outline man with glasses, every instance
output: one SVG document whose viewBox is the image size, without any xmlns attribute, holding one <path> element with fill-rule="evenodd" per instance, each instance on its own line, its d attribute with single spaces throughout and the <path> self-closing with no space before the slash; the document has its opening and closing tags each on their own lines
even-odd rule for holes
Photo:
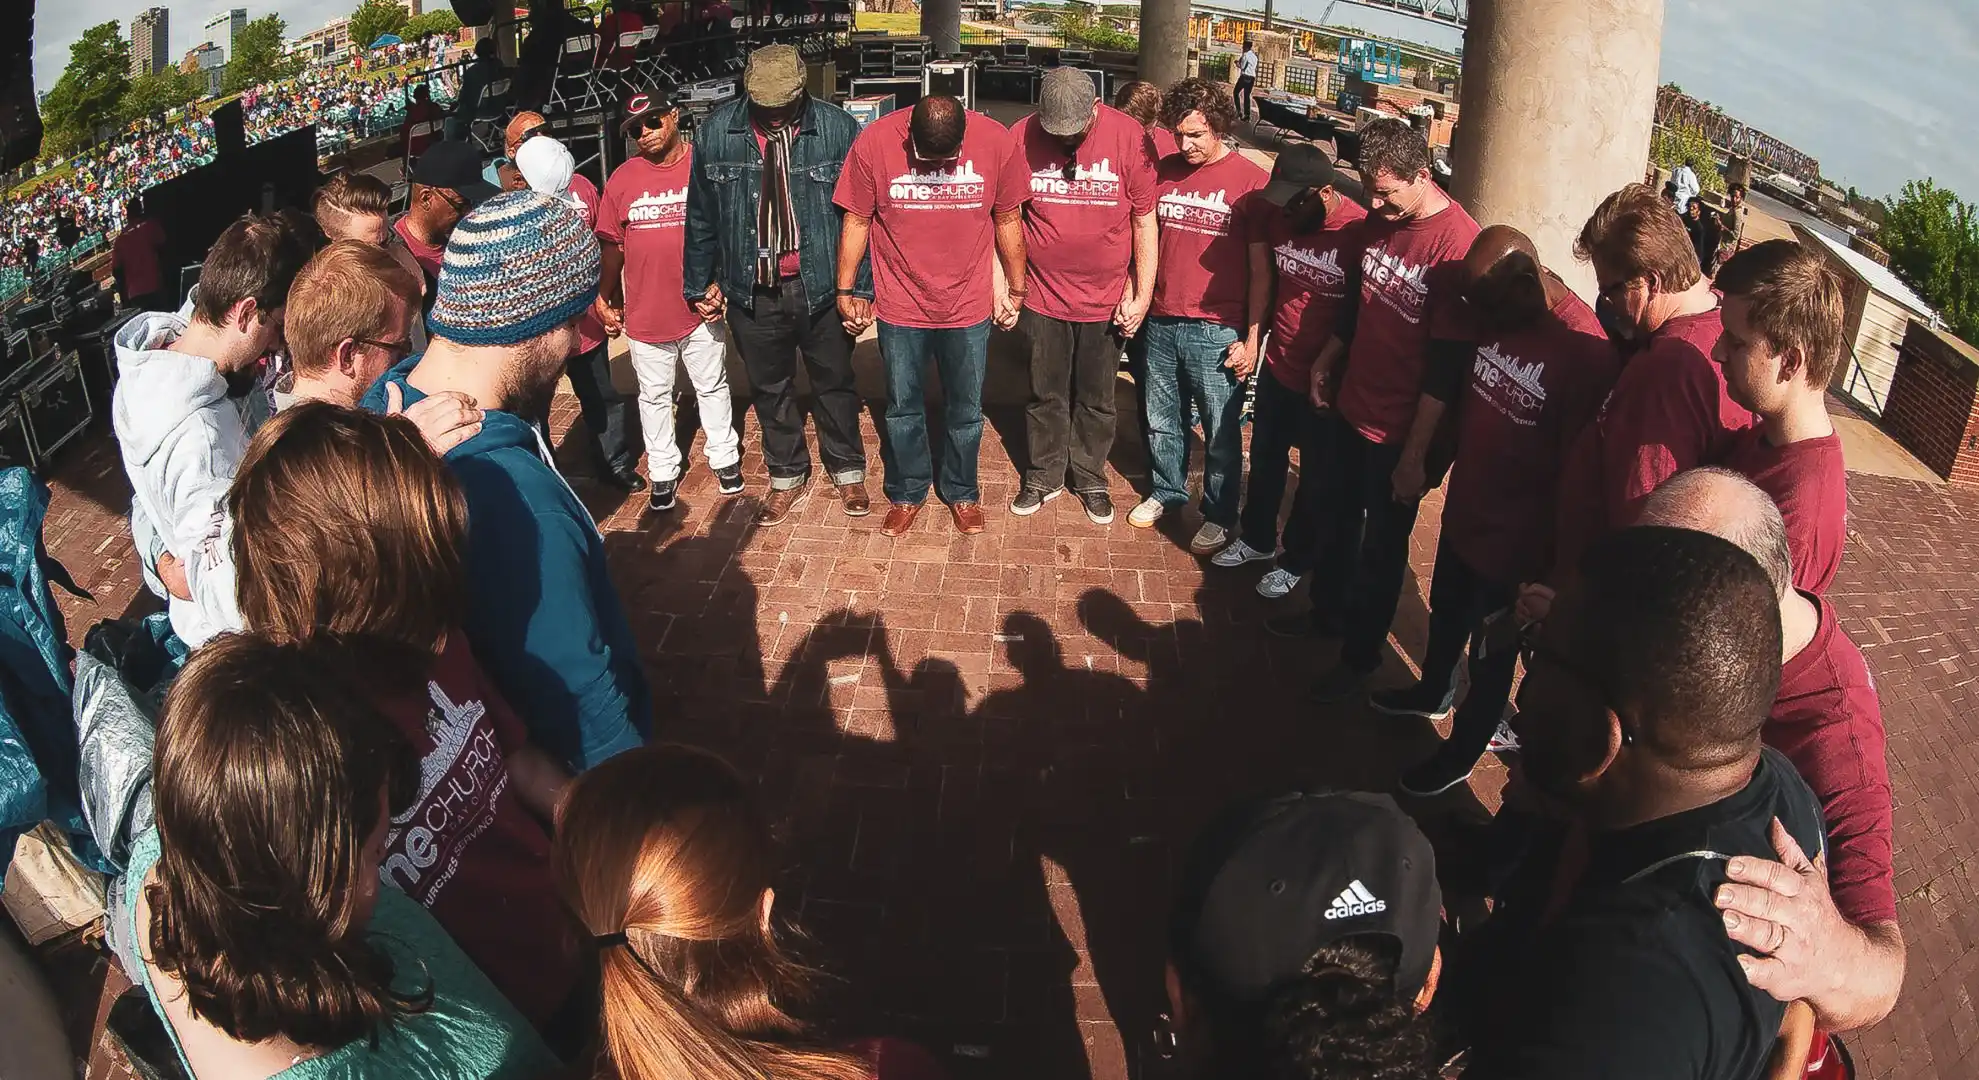
<svg viewBox="0 0 1979 1080">
<path fill-rule="evenodd" d="M 1413 686 L 1371 694 L 1370 705 L 1380 713 L 1440 720 L 1452 713 L 1455 668 L 1469 642 L 1469 690 L 1454 719 L 1450 740 L 1401 776 L 1401 791 L 1426 798 L 1464 783 L 1486 749 L 1508 701 L 1517 662 L 1512 650 L 1486 648 L 1487 627 L 1514 620 L 1510 610 L 1520 583 L 1536 579 L 1551 567 L 1557 488 L 1568 449 L 1612 388 L 1620 364 L 1590 308 L 1540 263 L 1531 240 L 1510 226 L 1493 225 L 1480 232 L 1463 263 L 1463 296 L 1481 340 L 1464 363 L 1454 356 L 1432 364 L 1425 376 L 1424 393 L 1457 405 L 1456 454 L 1446 496 L 1430 597 L 1429 638 L 1419 679 Z"/>
<path fill-rule="evenodd" d="M 985 114 L 967 111 L 954 97 L 930 94 L 909 110 L 896 111 L 870 124 L 853 143 L 834 198 L 844 212 L 837 271 L 837 301 L 847 332 L 860 333 L 877 317 L 888 392 L 884 487 L 891 505 L 881 534 L 899 537 L 912 528 L 932 485 L 950 509 L 958 532 L 975 535 L 985 529 L 978 484 L 978 458 L 982 426 L 981 402 L 990 326 L 1013 329 L 1028 290 L 1021 204 L 1029 197 L 1029 172 L 1007 129 Z M 938 367 L 945 404 L 942 460 L 938 476 L 930 453 L 924 393 L 925 369 L 931 361 Z M 859 297 L 858 281 L 870 242 L 876 304 Z M 1002 276 L 992 269 L 993 251 Z"/>
<path fill-rule="evenodd" d="M 684 366 L 694 389 L 706 438 L 704 452 L 723 496 L 743 491 L 738 435 L 733 427 L 731 394 L 727 381 L 720 291 L 710 284 L 697 307 L 688 303 L 683 290 L 686 213 L 693 149 L 680 135 L 680 109 L 665 93 L 637 94 L 627 101 L 623 128 L 635 137 L 637 152 L 609 177 L 595 230 L 603 246 L 598 308 L 608 333 L 628 335 L 632 362 L 639 385 L 639 411 L 650 473 L 649 510 L 672 510 L 684 462 L 676 437 L 673 395 L 678 369 Z"/>
<path fill-rule="evenodd" d="M 834 293 L 843 211 L 832 202 L 836 183 L 859 126 L 842 108 L 806 95 L 802 60 L 791 45 L 770 45 L 752 52 L 744 76 L 745 97 L 716 109 L 698 125 L 688 197 L 683 295 L 701 310 L 718 310 L 725 303 L 729 328 L 753 390 L 770 488 L 755 521 L 765 528 L 786 522 L 811 491 L 812 462 L 804 435 L 804 409 L 795 389 L 800 354 L 810 384 L 820 457 L 844 515 L 863 518 L 871 509 L 852 358 L 853 338 L 839 314 Z M 862 262 L 853 280 L 852 298 L 869 305 L 872 294 L 869 268 Z"/>
<path fill-rule="evenodd" d="M 1732 868 L 1773 857 L 1781 834 L 1817 858 L 1823 849 L 1822 808 L 1788 760 L 1760 742 L 1781 679 L 1782 631 L 1774 582 L 1751 556 L 1721 538 L 1687 529 L 1645 526 L 1613 532 L 1590 547 L 1548 618 L 1530 638 L 1515 727 L 1522 749 L 1507 800 L 1552 807 L 1496 895 L 1491 918 L 1459 939 L 1439 1001 L 1450 1005 L 1453 1027 L 1469 1051 L 1469 1080 L 1642 1076 L 1737 1080 L 1764 1074 L 1787 1007 L 1747 979 L 1751 954 L 1728 937 L 1715 898 Z"/>
<path fill-rule="evenodd" d="M 456 224 L 468 211 L 499 192 L 483 178 L 478 151 L 467 142 L 442 141 L 431 146 L 413 165 L 408 209 L 393 221 L 392 230 L 426 276 L 426 296 L 434 295 L 447 240 Z"/>
<path fill-rule="evenodd" d="M 1145 150 L 1146 136 L 1139 123 L 1099 101 L 1091 78 L 1083 70 L 1058 66 L 1043 75 L 1039 111 L 1018 121 L 1011 131 L 1030 177 L 1023 223 L 1031 292 L 1017 325 L 1029 346 L 1031 392 L 1026 412 L 1027 464 L 1011 513 L 1030 516 L 1070 486 L 1093 523 L 1109 524 L 1115 516 L 1104 473 L 1115 429 L 1115 388 L 1123 339 L 1137 332 L 1153 295 L 1159 242 L 1155 213 L 1155 173 Z"/>
</svg>

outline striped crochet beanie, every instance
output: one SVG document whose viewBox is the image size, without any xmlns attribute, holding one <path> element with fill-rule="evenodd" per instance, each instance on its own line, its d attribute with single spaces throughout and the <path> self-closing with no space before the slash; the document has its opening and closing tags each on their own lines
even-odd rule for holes
<svg viewBox="0 0 1979 1080">
<path fill-rule="evenodd" d="M 448 241 L 428 326 L 433 334 L 463 345 L 509 345 L 528 341 L 558 327 L 589 308 L 599 292 L 600 246 L 580 215 L 564 202 L 533 191 L 517 191 L 494 196 L 460 220 Z"/>
</svg>

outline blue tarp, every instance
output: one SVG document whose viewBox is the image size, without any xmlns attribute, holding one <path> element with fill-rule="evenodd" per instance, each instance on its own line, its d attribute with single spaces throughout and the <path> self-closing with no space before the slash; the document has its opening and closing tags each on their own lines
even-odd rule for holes
<svg viewBox="0 0 1979 1080">
<path fill-rule="evenodd" d="M 381 35 L 366 48 L 373 50 L 383 47 L 404 44 L 399 36 L 387 33 Z"/>
</svg>

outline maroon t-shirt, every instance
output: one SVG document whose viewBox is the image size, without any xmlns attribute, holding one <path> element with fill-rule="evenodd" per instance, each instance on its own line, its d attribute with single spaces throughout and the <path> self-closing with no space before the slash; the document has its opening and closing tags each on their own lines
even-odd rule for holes
<svg viewBox="0 0 1979 1080">
<path fill-rule="evenodd" d="M 1179 152 L 1179 145 L 1173 132 L 1164 127 L 1156 125 L 1145 130 L 1152 145 L 1153 160 L 1158 164 L 1162 159 Z"/>
<path fill-rule="evenodd" d="M 595 228 L 600 239 L 622 245 L 624 253 L 623 284 L 625 332 L 636 341 L 650 343 L 676 342 L 694 330 L 702 321 L 683 297 L 686 198 L 691 170 L 691 150 L 671 165 L 661 165 L 638 155 L 625 161 L 609 176 Z"/>
<path fill-rule="evenodd" d="M 1722 464 L 1746 476 L 1773 498 L 1783 516 L 1789 543 L 1795 587 L 1817 595 L 1824 594 L 1838 572 L 1846 537 L 1847 487 L 1842 444 L 1838 433 L 1775 447 L 1766 438 L 1763 427 L 1755 426 L 1736 435 Z"/>
<path fill-rule="evenodd" d="M 798 277 L 801 273 L 801 257 L 798 249 L 794 248 L 790 251 L 779 253 L 778 275 L 781 280 Z M 752 122 L 751 127 L 760 154 L 767 163 L 767 154 L 768 135 L 759 125 Z M 786 176 L 786 187 L 789 180 Z"/>
<path fill-rule="evenodd" d="M 893 325 L 914 328 L 957 328 L 977 325 L 991 316 L 994 245 L 993 214 L 1018 210 L 1029 194 L 1029 173 L 1008 129 L 984 114 L 969 111 L 958 158 L 940 163 L 912 160 L 907 127 L 913 110 L 900 109 L 869 124 L 853 141 L 833 198 L 846 211 L 871 220 L 870 249 L 877 318 Z"/>
<path fill-rule="evenodd" d="M 405 215 L 401 215 L 393 221 L 393 229 L 428 279 L 429 293 L 432 284 L 438 281 L 444 258 L 444 246 L 430 246 L 419 240 L 409 229 Z"/>
<path fill-rule="evenodd" d="M 1721 366 L 1710 358 L 1723 328 L 1720 308 L 1671 319 L 1650 336 L 1645 346 L 1627 362 L 1597 422 L 1602 445 L 1602 495 L 1609 528 L 1633 525 L 1643 499 L 1669 476 L 1692 467 L 1723 459 L 1735 435 L 1758 422 L 1755 416 L 1729 396 Z"/>
<path fill-rule="evenodd" d="M 157 292 L 164 286 L 158 250 L 164 243 L 163 229 L 154 220 L 146 219 L 122 229 L 113 246 L 113 263 L 123 271 L 125 300 Z"/>
<path fill-rule="evenodd" d="M 1020 119 L 1011 131 L 1029 176 L 1024 228 L 1028 258 L 1028 308 L 1051 318 L 1076 322 L 1108 321 L 1122 298 L 1132 260 L 1132 219 L 1154 210 L 1154 168 L 1144 152 L 1146 133 L 1129 116 L 1102 104 L 1073 158 L 1073 177 L 1066 179 L 1067 154 L 1063 142 L 1043 131 L 1032 115 Z"/>
<path fill-rule="evenodd" d="M 525 729 L 476 663 L 464 634 L 454 632 L 434 662 L 422 697 L 392 696 L 376 703 L 400 728 L 421 760 L 417 798 L 408 810 L 392 820 L 380 877 L 428 909 L 468 955 L 531 1023 L 541 1026 L 566 999 L 579 974 L 577 940 L 549 870 L 550 839 L 544 825 L 526 811 L 510 788 L 506 759 L 526 742 Z"/>
<path fill-rule="evenodd" d="M 580 201 L 586 226 L 595 231 L 602 198 L 595 185 L 581 173 L 574 173 L 571 179 L 569 189 L 571 194 Z M 603 343 L 607 337 L 603 325 L 594 308 L 587 308 L 578 325 L 581 351 L 588 351 Z"/>
<path fill-rule="evenodd" d="M 1207 320 L 1242 331 L 1246 329 L 1249 279 L 1248 244 L 1267 240 L 1268 219 L 1262 212 L 1267 206 L 1255 194 L 1269 181 L 1266 171 L 1233 148 L 1216 161 L 1195 167 L 1178 154 L 1163 159 L 1158 170 L 1159 267 L 1150 315 Z"/>
<path fill-rule="evenodd" d="M 1509 585 L 1539 579 L 1552 565 L 1557 492 L 1569 450 L 1613 386 L 1621 363 L 1591 308 L 1570 292 L 1534 326 L 1478 345 L 1460 404 L 1456 455 L 1443 510 L 1443 534 L 1468 566 L 1488 580 Z"/>
<path fill-rule="evenodd" d="M 1821 802 L 1828 838 L 1828 875 L 1832 896 L 1840 913 L 1854 925 L 1889 922 L 1898 918 L 1893 882 L 1893 806 L 1886 754 L 1886 733 L 1874 684 L 1860 651 L 1838 625 L 1835 609 L 1819 596 L 1806 594 L 1821 610 L 1814 640 L 1783 666 L 1780 692 L 1762 732 L 1763 741 L 1785 754 Z"/>
<path fill-rule="evenodd" d="M 847 1048 L 867 1060 L 874 1080 L 947 1080 L 948 1072 L 933 1054 L 915 1043 L 892 1037 L 875 1037 L 856 1041 Z"/>
<path fill-rule="evenodd" d="M 1286 210 L 1267 204 L 1260 208 L 1269 222 L 1268 232 L 1276 273 L 1271 331 L 1264 350 L 1265 369 L 1284 386 L 1302 394 L 1309 390 L 1311 370 L 1318 353 L 1333 334 L 1341 306 L 1347 299 L 1350 272 L 1361 256 L 1361 232 L 1355 226 L 1366 218 L 1366 212 L 1356 203 L 1343 197 L 1316 232 L 1294 233 Z"/>
<path fill-rule="evenodd" d="M 1362 227 L 1366 245 L 1362 258 L 1357 321 L 1337 399 L 1339 414 L 1365 438 L 1381 445 L 1406 439 L 1418 408 L 1431 339 L 1462 340 L 1469 338 L 1463 319 L 1461 264 L 1480 227 L 1455 201 L 1432 217 L 1397 222 L 1370 215 Z"/>
</svg>

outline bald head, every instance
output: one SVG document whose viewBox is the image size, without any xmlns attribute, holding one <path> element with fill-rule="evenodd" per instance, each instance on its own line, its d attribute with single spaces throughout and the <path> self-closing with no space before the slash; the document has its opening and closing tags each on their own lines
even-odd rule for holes
<svg viewBox="0 0 1979 1080">
<path fill-rule="evenodd" d="M 1531 326 L 1550 309 L 1543 269 L 1532 241 L 1518 229 L 1505 225 L 1490 225 L 1479 232 L 1463 261 L 1466 300 L 1481 320 L 1500 332 L 1513 332 Z"/>
<path fill-rule="evenodd" d="M 1523 256 L 1535 270 L 1540 265 L 1536 249 L 1531 239 L 1515 227 L 1502 224 L 1494 224 L 1483 228 L 1475 238 L 1464 261 L 1466 276 L 1472 280 L 1483 276 L 1508 256 L 1516 254 Z"/>
<path fill-rule="evenodd" d="M 930 95 L 923 98 L 914 106 L 909 123 L 913 152 L 924 160 L 943 160 L 957 156 L 960 152 L 966 127 L 966 113 L 958 99 L 945 95 Z"/>
<path fill-rule="evenodd" d="M 1638 524 L 1684 528 L 1720 537 L 1750 554 L 1764 568 L 1778 595 L 1785 596 L 1792 587 L 1791 557 L 1783 518 L 1774 500 L 1747 478 L 1731 470 L 1715 467 L 1698 467 L 1678 473 L 1665 480 L 1645 500 Z"/>
</svg>

